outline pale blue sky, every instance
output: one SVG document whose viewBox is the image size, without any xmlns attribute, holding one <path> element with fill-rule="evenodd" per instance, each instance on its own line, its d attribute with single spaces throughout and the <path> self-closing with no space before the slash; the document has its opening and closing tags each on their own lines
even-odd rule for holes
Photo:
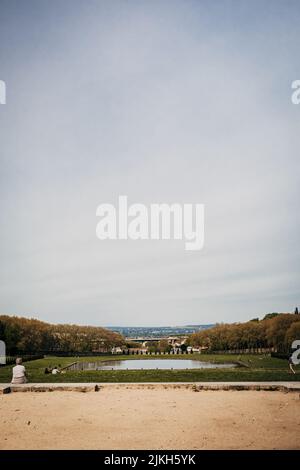
<svg viewBox="0 0 300 470">
<path fill-rule="evenodd" d="M 134 325 L 210 323 L 217 321 L 241 321 L 273 311 L 291 311 L 300 301 L 299 211 L 300 175 L 299 161 L 300 107 L 291 103 L 291 82 L 299 78 L 300 1 L 114 1 L 0 0 L 0 79 L 5 80 L 7 88 L 7 105 L 0 105 L 0 312 L 37 317 L 49 321 L 104 325 Z M 128 195 L 129 202 L 202 203 L 206 205 L 205 248 L 200 252 L 185 252 L 182 242 L 152 241 L 101 241 L 96 238 L 96 207 L 103 202 L 116 203 L 120 194 Z"/>
</svg>

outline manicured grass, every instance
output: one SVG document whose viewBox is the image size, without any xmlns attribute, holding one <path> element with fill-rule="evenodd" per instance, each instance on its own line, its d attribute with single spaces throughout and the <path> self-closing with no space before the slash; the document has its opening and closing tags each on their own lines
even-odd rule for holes
<svg viewBox="0 0 300 470">
<path fill-rule="evenodd" d="M 274 358 L 266 355 L 226 355 L 195 354 L 191 355 L 135 356 L 119 356 L 81 357 L 49 357 L 25 363 L 25 365 L 30 382 L 153 382 L 172 382 L 221 381 L 300 381 L 300 367 L 296 367 L 296 375 L 291 374 L 288 369 L 288 364 L 286 360 Z M 67 371 L 63 374 L 53 375 L 44 373 L 45 367 L 52 367 L 56 365 L 63 367 L 75 362 L 90 362 L 125 359 L 129 360 L 150 359 L 195 359 L 217 363 L 235 363 L 240 361 L 248 367 L 239 366 L 234 369 L 204 369 L 182 370 L 133 370 L 107 371 Z M 0 367 L 0 382 L 10 382 L 12 366 Z"/>
</svg>

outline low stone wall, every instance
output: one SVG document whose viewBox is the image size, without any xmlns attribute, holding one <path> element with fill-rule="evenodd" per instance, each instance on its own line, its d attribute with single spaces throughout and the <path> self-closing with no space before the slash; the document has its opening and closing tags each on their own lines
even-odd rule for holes
<svg viewBox="0 0 300 470">
<path fill-rule="evenodd" d="M 65 391 L 90 392 L 95 391 L 100 391 L 105 388 L 125 389 L 190 389 L 195 392 L 208 391 L 206 390 L 223 391 L 270 391 L 293 392 L 300 392 L 300 382 L 199 382 L 195 383 L 179 382 L 155 383 L 150 383 L 89 383 L 47 383 L 14 385 L 12 384 L 4 384 L 0 385 L 0 394 L 5 394 L 13 392 L 42 392 Z"/>
</svg>

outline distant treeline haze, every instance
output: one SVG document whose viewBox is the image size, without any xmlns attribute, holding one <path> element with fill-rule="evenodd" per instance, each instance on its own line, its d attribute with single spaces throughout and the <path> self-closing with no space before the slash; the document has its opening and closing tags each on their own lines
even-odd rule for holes
<svg viewBox="0 0 300 470">
<path fill-rule="evenodd" d="M 300 340 L 300 316 L 297 309 L 294 314 L 284 313 L 286 314 L 267 314 L 263 320 L 254 319 L 245 323 L 225 324 L 217 324 L 215 327 L 192 334 L 189 339 L 190 344 L 196 347 L 203 346 L 212 351 L 218 351 L 239 349 L 260 348 L 274 348 L 280 352 L 286 352 L 290 351 L 292 342 L 297 339 Z"/>
<path fill-rule="evenodd" d="M 110 351 L 112 347 L 124 345 L 124 338 L 119 334 L 100 327 L 71 325 L 65 324 L 54 325 L 37 320 L 14 316 L 0 315 L 0 339 L 4 340 L 6 344 L 7 354 L 14 354 L 20 351 L 29 353 L 44 352 L 76 352 L 81 353 L 94 351 L 103 352 Z"/>
<path fill-rule="evenodd" d="M 33 353 L 54 352 L 78 353 L 99 352 L 109 352 L 114 346 L 121 346 L 126 349 L 125 339 L 121 334 L 99 327 L 62 324 L 56 325 L 46 323 L 38 320 L 6 315 L 0 315 L 0 338 L 6 342 L 7 354 L 13 355 L 19 352 Z M 212 328 L 197 332 L 189 336 L 186 345 L 207 347 L 211 351 L 225 351 L 238 349 L 263 348 L 274 348 L 281 353 L 290 351 L 292 342 L 300 337 L 300 315 L 297 310 L 295 314 L 267 314 L 263 320 L 254 319 L 245 323 L 225 324 L 218 324 Z M 167 341 L 162 341 L 159 348 L 168 352 L 171 348 Z M 135 347 L 141 346 L 134 343 Z M 149 351 L 152 345 L 149 343 Z M 133 346 L 127 343 L 127 347 Z"/>
</svg>

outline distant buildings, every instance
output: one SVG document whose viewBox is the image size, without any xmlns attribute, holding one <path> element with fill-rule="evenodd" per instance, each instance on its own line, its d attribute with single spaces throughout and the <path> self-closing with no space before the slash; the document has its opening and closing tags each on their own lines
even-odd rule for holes
<svg viewBox="0 0 300 470">
<path fill-rule="evenodd" d="M 215 326 L 214 324 L 204 324 L 202 325 L 191 325 L 181 326 L 151 327 L 137 327 L 133 326 L 129 327 L 106 327 L 110 330 L 121 334 L 127 338 L 135 338 L 136 340 L 139 338 L 150 338 L 154 340 L 157 338 L 165 338 L 173 336 L 177 336 L 188 335 Z"/>
</svg>

